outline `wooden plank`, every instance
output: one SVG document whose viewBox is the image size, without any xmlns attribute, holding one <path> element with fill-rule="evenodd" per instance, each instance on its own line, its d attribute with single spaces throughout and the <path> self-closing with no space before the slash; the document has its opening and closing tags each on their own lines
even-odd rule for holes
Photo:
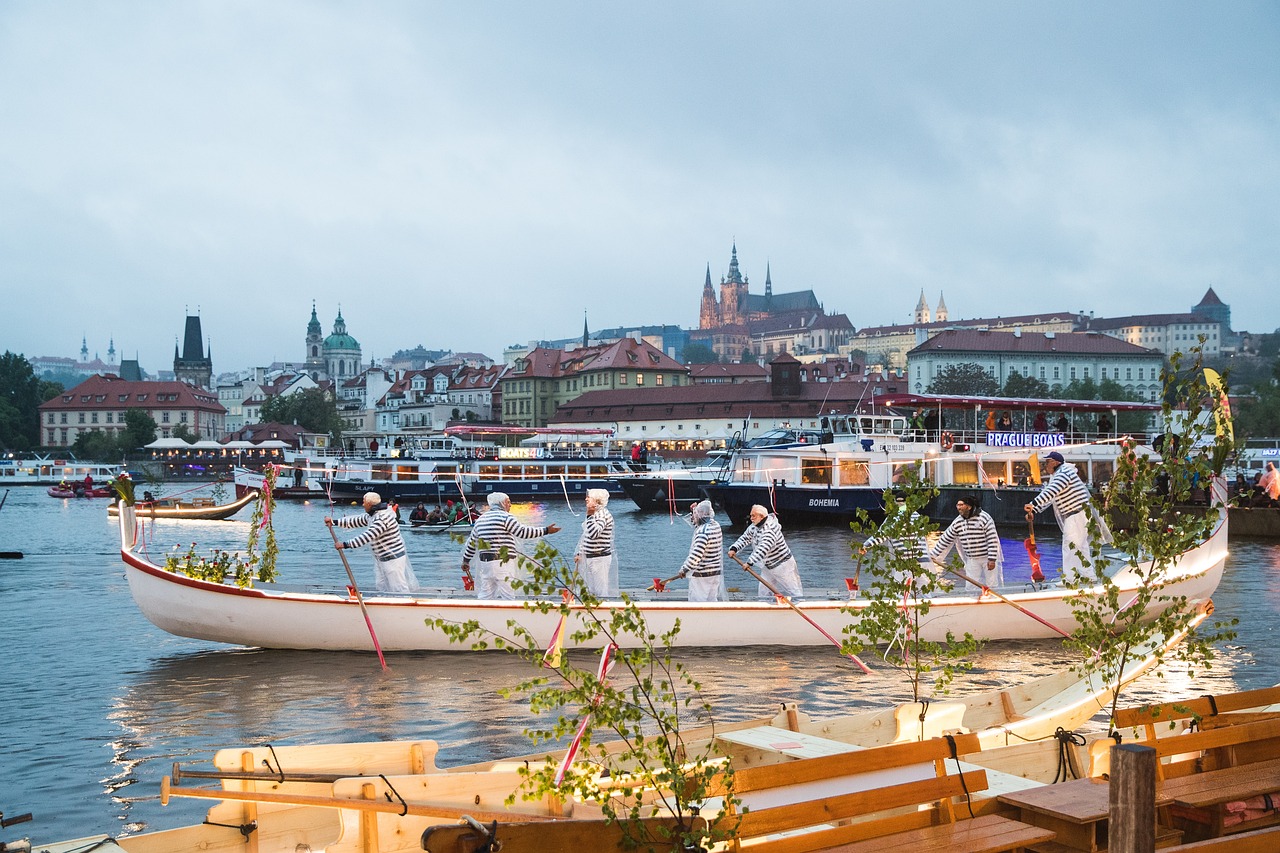
<svg viewBox="0 0 1280 853">
<path fill-rule="evenodd" d="M 504 853 L 582 853 L 586 851 L 610 851 L 622 849 L 623 835 L 622 828 L 617 824 L 604 821 L 579 821 L 569 820 L 533 824 L 519 822 L 499 823 L 496 837 L 501 842 Z M 473 853 L 486 839 L 482 834 L 469 825 L 443 825 L 429 828 L 422 836 L 422 848 L 429 853 Z M 643 830 L 655 839 L 662 837 L 662 833 L 675 831 L 675 823 L 670 819 L 650 819 L 642 822 Z"/>
<path fill-rule="evenodd" d="M 1257 708 L 1280 703 L 1280 686 L 1215 696 L 1212 701 L 1207 697 L 1200 697 L 1179 701 L 1119 709 L 1115 715 L 1115 725 L 1118 729 L 1145 725 L 1154 721 L 1161 722 L 1199 717 L 1212 717 L 1216 709 L 1219 714 Z"/>
<path fill-rule="evenodd" d="M 1167 853 L 1274 853 L 1280 849 L 1280 827 L 1276 827 L 1241 833 L 1220 838 L 1203 840 L 1166 848 Z"/>
<path fill-rule="evenodd" d="M 1159 737 L 1153 740 L 1143 740 L 1138 743 L 1154 748 L 1161 757 L 1194 752 L 1226 746 L 1236 745 L 1275 738 L 1280 738 L 1280 719 L 1277 719 L 1216 728 L 1168 737 Z"/>
<path fill-rule="evenodd" d="M 749 812 L 743 815 L 737 831 L 741 838 L 766 835 L 882 811 L 946 799 L 971 791 L 985 790 L 987 784 L 985 773 L 966 774 L 963 782 L 955 775 L 833 796 L 826 799 Z"/>
<path fill-rule="evenodd" d="M 1001 853 L 1019 849 L 1028 845 L 1052 840 L 1054 836 L 1051 831 L 999 816 L 989 815 L 951 824 L 917 829 L 831 847 L 819 848 L 824 853 L 874 853 L 878 851 L 910 851 L 914 853 Z M 770 847 L 764 845 L 750 848 L 765 853 L 774 853 Z"/>
<path fill-rule="evenodd" d="M 280 770 L 287 772 L 330 772 L 347 776 L 372 775 L 403 775 L 438 772 L 435 762 L 439 744 L 431 740 L 415 740 L 300 746 L 285 746 L 223 749 L 214 754 L 214 766 L 220 770 L 239 771 L 245 769 L 259 771 Z"/>
<path fill-rule="evenodd" d="M 750 729 L 733 732 L 727 732 L 717 736 L 716 740 L 749 747 L 757 750 L 778 752 L 792 758 L 813 758 L 840 754 L 864 749 L 856 745 L 770 726 L 761 726 Z"/>
</svg>

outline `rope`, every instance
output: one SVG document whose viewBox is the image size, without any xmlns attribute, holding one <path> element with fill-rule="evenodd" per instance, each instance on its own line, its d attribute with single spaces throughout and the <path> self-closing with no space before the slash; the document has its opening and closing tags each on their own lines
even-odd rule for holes
<svg viewBox="0 0 1280 853">
<path fill-rule="evenodd" d="M 286 781 L 282 765 L 277 756 L 272 745 L 268 743 L 264 746 L 270 753 L 271 759 L 274 759 L 276 764 L 274 771 L 278 774 L 281 784 Z M 269 770 L 273 770 L 270 761 L 264 757 L 262 763 Z"/>
<path fill-rule="evenodd" d="M 943 736 L 948 743 L 951 755 L 950 756 L 956 765 L 957 775 L 960 780 L 970 818 L 975 817 L 972 806 L 972 795 L 968 788 L 966 779 L 958 756 L 958 752 L 954 735 L 950 734 L 944 734 Z M 924 721 L 924 714 L 922 713 L 920 719 L 923 724 Z M 926 708 L 929 700 L 924 700 Z"/>
<path fill-rule="evenodd" d="M 559 477 L 561 484 L 567 507 L 573 517 L 576 518 L 580 517 L 578 513 L 573 509 L 571 501 L 567 491 L 567 481 L 564 474 L 560 474 Z"/>
<path fill-rule="evenodd" d="M 384 792 L 384 796 L 388 802 L 393 802 L 397 800 L 401 803 L 402 809 L 400 816 L 406 816 L 408 812 L 408 806 L 406 802 L 390 782 L 385 775 L 379 773 L 379 778 L 386 784 L 389 790 L 388 792 Z M 395 799 L 392 798 L 392 794 L 394 794 Z"/>
<path fill-rule="evenodd" d="M 1058 727 L 1052 736 L 1058 740 L 1058 761 L 1056 773 L 1052 783 L 1064 782 L 1080 778 L 1079 770 L 1075 765 L 1070 745 L 1083 746 L 1086 742 L 1083 736 L 1074 732 Z"/>
</svg>

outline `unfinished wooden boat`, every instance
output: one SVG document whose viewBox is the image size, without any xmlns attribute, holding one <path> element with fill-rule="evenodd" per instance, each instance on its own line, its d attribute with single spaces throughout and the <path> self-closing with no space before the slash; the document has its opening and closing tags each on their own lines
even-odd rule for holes
<svg viewBox="0 0 1280 853">
<path fill-rule="evenodd" d="M 1008 811 L 996 798 L 1050 783 L 1060 772 L 1064 753 L 1077 767 L 1076 775 L 1087 776 L 1090 747 L 1053 736 L 1056 730 L 1072 731 L 1111 702 L 1108 686 L 1059 673 L 1023 684 L 930 704 L 878 709 L 825 720 L 812 719 L 788 702 L 775 716 L 683 732 L 689 752 L 712 740 L 735 770 L 735 791 L 756 816 L 750 825 L 756 850 L 811 850 L 856 839 L 860 830 L 831 825 L 835 809 L 858 806 L 904 830 L 923 831 L 948 810 L 955 827 L 941 832 L 983 833 L 996 824 L 1026 834 L 995 819 Z M 193 849 L 277 853 L 321 849 L 335 853 L 366 853 L 421 850 L 431 829 L 430 851 L 455 834 L 450 825 L 496 825 L 505 850 L 607 849 L 597 806 L 576 802 L 504 801 L 520 784 L 522 767 L 543 761 L 560 762 L 562 751 L 547 751 L 447 769 L 437 768 L 438 746 L 431 740 L 237 748 L 219 750 L 208 770 L 179 766 L 162 783 L 161 798 L 190 797 L 215 800 L 204 824 L 111 840 L 104 837 L 39 847 L 52 853 L 66 853 L 93 841 L 126 853 L 163 853 Z M 904 785 L 934 785 L 927 810 L 885 810 Z M 1215 707 L 1226 713 L 1280 699 L 1280 690 L 1272 697 L 1248 693 L 1247 705 L 1219 696 Z M 1138 654 L 1121 679 L 1125 684 L 1151 669 L 1155 655 Z M 774 828 L 781 806 L 796 828 L 779 838 Z M 628 770 L 620 763 L 608 777 L 622 784 Z M 1054 836 L 1039 827 L 1033 835 L 1044 841 Z M 969 809 L 981 824 L 962 824 Z M 954 734 L 951 742 L 932 737 L 943 732 Z"/>
<path fill-rule="evenodd" d="M 174 499 L 160 499 L 153 501 L 138 501 L 133 509 L 137 518 L 156 518 L 194 520 L 225 520 L 230 518 L 254 501 L 259 493 L 251 491 L 227 504 L 215 504 L 212 499 L 196 498 L 185 501 Z M 119 515 L 119 506 L 114 503 L 108 506 L 108 516 L 115 517 Z"/>
</svg>

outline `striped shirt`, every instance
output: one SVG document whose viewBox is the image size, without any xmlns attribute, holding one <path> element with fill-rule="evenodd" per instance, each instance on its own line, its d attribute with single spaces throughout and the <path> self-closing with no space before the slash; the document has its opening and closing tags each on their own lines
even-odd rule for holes
<svg viewBox="0 0 1280 853">
<path fill-rule="evenodd" d="M 963 559 L 998 560 L 1002 557 L 999 540 L 994 521 L 990 515 L 983 510 L 979 510 L 968 519 L 958 515 L 942 534 L 930 552 L 930 557 L 939 560 L 947 554 L 954 545 Z"/>
<path fill-rule="evenodd" d="M 710 577 L 722 574 L 722 550 L 723 542 L 722 533 L 719 523 L 713 519 L 704 522 L 696 528 L 688 557 L 684 563 L 680 573 L 682 577 L 691 573 L 694 577 Z"/>
<path fill-rule="evenodd" d="M 614 521 L 610 512 L 605 507 L 598 507 L 595 512 L 587 516 L 583 524 L 583 534 L 579 544 L 581 555 L 587 558 L 601 557 L 611 555 L 614 549 Z"/>
<path fill-rule="evenodd" d="M 1075 465 L 1063 463 L 1057 468 L 1035 499 L 1031 503 L 1034 510 L 1039 512 L 1052 505 L 1058 518 L 1063 519 L 1081 510 L 1090 501 L 1090 494 L 1087 487 L 1081 479 Z"/>
<path fill-rule="evenodd" d="M 780 523 L 775 515 L 769 515 L 759 524 L 750 524 L 741 536 L 731 545 L 729 550 L 736 552 L 751 548 L 750 563 L 764 566 L 769 569 L 775 568 L 793 556 L 784 538 Z"/>
<path fill-rule="evenodd" d="M 371 514 L 363 513 L 335 519 L 335 525 L 345 528 L 366 527 L 369 528 L 343 544 L 347 548 L 359 548 L 368 545 L 376 559 L 384 561 L 404 557 L 407 553 L 394 510 L 384 502 Z"/>
<path fill-rule="evenodd" d="M 497 559 L 496 555 L 504 549 L 515 549 L 516 539 L 533 539 L 546 535 L 547 528 L 543 526 L 536 527 L 523 524 L 507 511 L 495 506 L 488 509 L 476 522 L 466 541 L 462 558 L 463 563 L 469 563 L 481 548 L 485 552 L 493 552 L 494 557 L 486 557 L 482 555 L 481 559 Z"/>
<path fill-rule="evenodd" d="M 883 544 L 888 547 L 895 556 L 907 558 L 920 562 L 927 561 L 926 546 L 923 536 L 918 537 L 906 535 L 898 537 L 874 535 L 864 542 L 863 547 L 869 549 L 879 544 Z M 923 522 L 921 516 L 913 510 L 907 521 L 907 526 L 923 528 Z"/>
</svg>

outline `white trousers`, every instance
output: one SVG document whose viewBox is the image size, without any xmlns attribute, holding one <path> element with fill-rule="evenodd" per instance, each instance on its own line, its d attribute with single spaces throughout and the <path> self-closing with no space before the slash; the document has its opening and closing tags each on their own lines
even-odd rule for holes
<svg viewBox="0 0 1280 853">
<path fill-rule="evenodd" d="M 727 597 L 725 593 L 722 573 L 708 577 L 697 577 L 690 575 L 688 579 L 689 586 L 688 601 L 693 602 L 725 601 Z"/>
<path fill-rule="evenodd" d="M 777 591 L 790 598 L 795 598 L 803 596 L 803 590 L 796 561 L 793 556 L 772 569 L 768 569 L 762 566 L 753 567 L 762 578 L 774 587 Z M 758 587 L 758 600 L 774 600 L 774 595 L 763 582 Z"/>
<path fill-rule="evenodd" d="M 986 587 L 995 588 L 1003 585 L 1002 568 L 998 560 L 995 569 L 988 569 L 988 561 L 986 557 L 966 559 L 964 572 L 971 578 Z M 966 582 L 966 591 L 973 592 L 978 592 L 979 588 L 970 583 Z"/>
<path fill-rule="evenodd" d="M 613 593 L 610 589 L 610 579 L 613 559 L 612 555 L 597 557 L 582 557 L 578 563 L 579 571 L 588 590 L 595 598 L 604 599 L 609 597 Z"/>
<path fill-rule="evenodd" d="M 1065 581 L 1085 578 L 1086 569 L 1084 565 L 1085 556 L 1089 553 L 1088 523 L 1085 511 L 1081 511 L 1061 520 L 1062 538 L 1062 579 Z"/>
<path fill-rule="evenodd" d="M 495 599 L 512 600 L 517 597 L 510 581 L 516 576 L 518 569 L 517 560 L 511 559 L 504 561 L 491 561 L 479 560 L 476 581 L 478 599 Z"/>
<path fill-rule="evenodd" d="M 407 556 L 383 560 L 374 557 L 375 581 L 375 587 L 377 591 L 398 593 L 413 592 L 420 588 Z"/>
</svg>

